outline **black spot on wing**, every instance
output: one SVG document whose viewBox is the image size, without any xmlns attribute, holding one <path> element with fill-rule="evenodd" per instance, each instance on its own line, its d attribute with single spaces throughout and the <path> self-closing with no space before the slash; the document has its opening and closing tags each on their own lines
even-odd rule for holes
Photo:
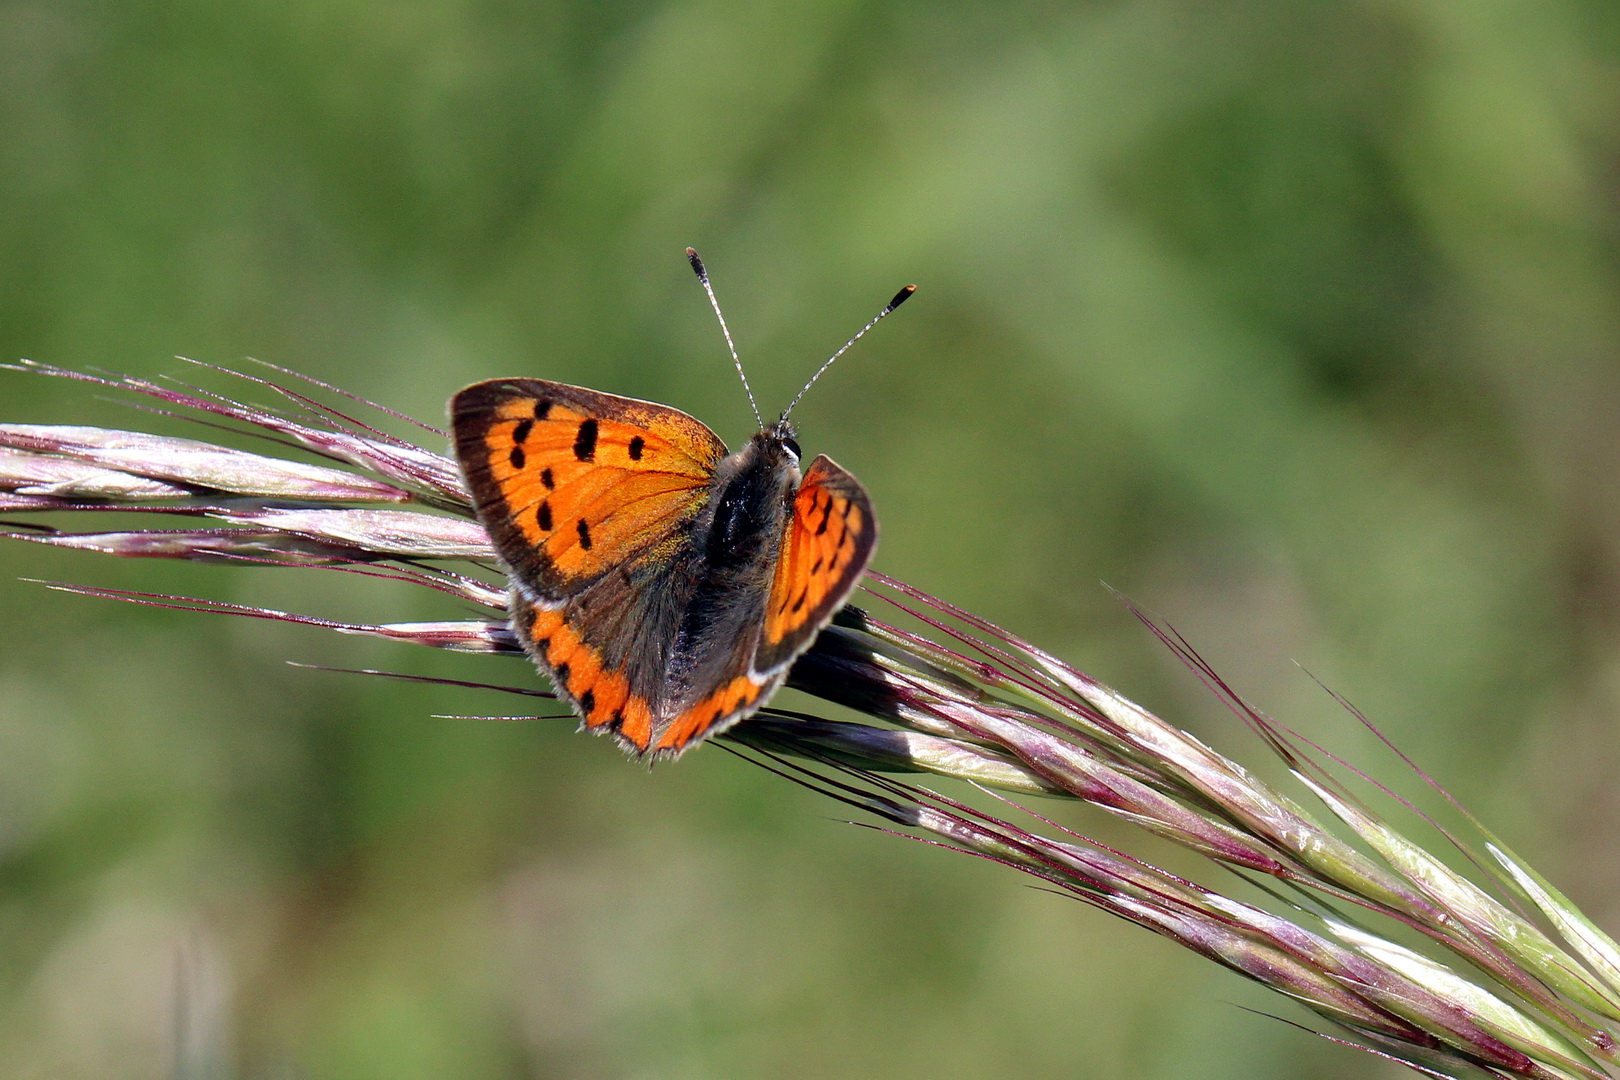
<svg viewBox="0 0 1620 1080">
<path fill-rule="evenodd" d="M 509 454 L 509 461 L 513 469 L 521 470 L 525 467 L 526 461 L 526 457 L 525 452 L 521 446 L 513 446 Z"/>
<path fill-rule="evenodd" d="M 826 503 L 822 510 L 821 520 L 815 532 L 815 535 L 822 535 L 827 531 L 830 514 L 833 508 L 834 500 L 830 494 Z"/>
<path fill-rule="evenodd" d="M 553 527 L 553 520 L 552 511 L 548 500 L 542 500 L 536 513 L 536 520 L 541 530 L 549 532 Z"/>
<path fill-rule="evenodd" d="M 551 469 L 547 467 L 542 470 L 540 479 L 542 484 L 548 491 L 555 489 L 555 480 Z"/>
<path fill-rule="evenodd" d="M 534 422 L 533 420 L 526 419 L 519 422 L 514 428 L 512 437 L 515 442 L 521 444 L 525 442 L 532 430 Z"/>
<path fill-rule="evenodd" d="M 544 421 L 549 413 L 551 406 L 551 401 L 543 399 L 537 399 L 534 405 L 533 414 L 534 421 Z"/>
<path fill-rule="evenodd" d="M 644 438 L 636 434 L 630 441 L 628 445 L 628 453 L 631 460 L 640 461 L 645 444 Z"/>
<path fill-rule="evenodd" d="M 587 689 L 579 697 L 578 702 L 582 712 L 587 716 L 594 712 L 596 704 L 593 690 Z"/>
<path fill-rule="evenodd" d="M 590 418 L 581 422 L 578 429 L 573 447 L 573 451 L 577 459 L 583 461 L 590 461 L 594 459 L 598 430 L 598 424 L 596 419 Z"/>
<path fill-rule="evenodd" d="M 592 540 L 587 522 L 583 518 L 577 521 L 577 529 L 580 547 L 584 550 L 590 550 L 592 546 Z"/>
</svg>

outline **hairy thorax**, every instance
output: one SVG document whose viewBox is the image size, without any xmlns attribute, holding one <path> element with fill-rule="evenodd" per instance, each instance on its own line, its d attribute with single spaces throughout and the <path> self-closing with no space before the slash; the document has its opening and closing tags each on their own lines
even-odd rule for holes
<svg viewBox="0 0 1620 1080">
<path fill-rule="evenodd" d="M 701 671 L 708 657 L 692 653 L 697 642 L 728 641 L 743 645 L 743 638 L 758 632 L 764 596 L 792 499 L 800 481 L 797 455 L 791 448 L 791 429 L 773 427 L 752 437 L 748 445 L 717 465 L 708 503 L 693 525 L 691 550 L 698 575 L 675 641 L 670 665 L 679 682 L 690 685 L 701 682 Z"/>
</svg>

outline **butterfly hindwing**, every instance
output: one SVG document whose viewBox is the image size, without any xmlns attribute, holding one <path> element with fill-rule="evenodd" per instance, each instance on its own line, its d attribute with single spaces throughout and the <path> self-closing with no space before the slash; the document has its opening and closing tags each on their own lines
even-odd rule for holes
<svg viewBox="0 0 1620 1080">
<path fill-rule="evenodd" d="M 541 607 L 519 588 L 511 594 L 511 624 L 532 656 L 550 675 L 558 692 L 574 706 L 586 728 L 614 733 L 625 746 L 638 753 L 644 753 L 652 742 L 658 693 L 662 686 L 661 673 L 648 670 L 650 665 L 615 663 L 615 653 L 623 652 L 623 642 L 594 625 L 586 613 L 563 606 Z"/>
<path fill-rule="evenodd" d="M 823 455 L 810 464 L 795 497 L 792 514 L 786 528 L 766 605 L 763 632 L 752 669 L 761 674 L 777 672 L 805 650 L 848 597 L 870 559 L 877 540 L 876 522 L 868 496 L 858 479 Z"/>
<path fill-rule="evenodd" d="M 727 451 L 711 430 L 690 416 L 668 407 L 541 380 L 503 379 L 476 384 L 459 392 L 450 404 L 457 454 L 478 510 L 496 548 L 516 577 L 542 600 L 559 599 L 579 591 L 633 553 L 652 547 L 691 520 L 702 506 L 715 464 Z"/>
</svg>

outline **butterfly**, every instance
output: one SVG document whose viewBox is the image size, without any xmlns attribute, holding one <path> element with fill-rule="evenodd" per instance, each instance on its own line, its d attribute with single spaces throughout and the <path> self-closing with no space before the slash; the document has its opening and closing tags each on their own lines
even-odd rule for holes
<svg viewBox="0 0 1620 1080">
<path fill-rule="evenodd" d="M 543 379 L 507 378 L 476 383 L 458 392 L 449 403 L 455 452 L 476 510 L 510 576 L 510 628 L 589 731 L 612 734 L 634 757 L 670 758 L 743 720 L 762 707 L 849 596 L 872 556 L 879 532 L 869 496 L 855 477 L 823 454 L 801 471 L 801 451 L 788 416 L 805 391 L 734 454 L 707 425 L 671 407 Z M 805 390 L 839 356 L 915 290 L 910 285 L 813 375 Z M 702 262 L 690 248 L 687 254 L 731 343 Z"/>
</svg>

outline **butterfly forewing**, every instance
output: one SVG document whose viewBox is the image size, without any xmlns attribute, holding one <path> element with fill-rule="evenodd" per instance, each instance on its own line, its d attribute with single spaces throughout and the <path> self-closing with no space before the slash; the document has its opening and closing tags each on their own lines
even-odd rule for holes
<svg viewBox="0 0 1620 1080">
<path fill-rule="evenodd" d="M 870 559 L 877 540 L 876 522 L 867 493 L 856 478 L 823 455 L 810 465 L 797 492 L 767 600 L 763 636 L 753 663 L 755 673 L 775 673 L 804 651 L 848 597 Z"/>
<path fill-rule="evenodd" d="M 716 462 L 725 455 L 725 446 L 707 427 L 684 413 L 659 405 L 540 380 L 505 379 L 476 384 L 455 395 L 451 408 L 457 452 L 479 513 L 499 553 L 520 581 L 542 602 L 560 600 L 582 589 L 631 554 L 653 546 L 691 520 L 701 506 Z"/>
</svg>

